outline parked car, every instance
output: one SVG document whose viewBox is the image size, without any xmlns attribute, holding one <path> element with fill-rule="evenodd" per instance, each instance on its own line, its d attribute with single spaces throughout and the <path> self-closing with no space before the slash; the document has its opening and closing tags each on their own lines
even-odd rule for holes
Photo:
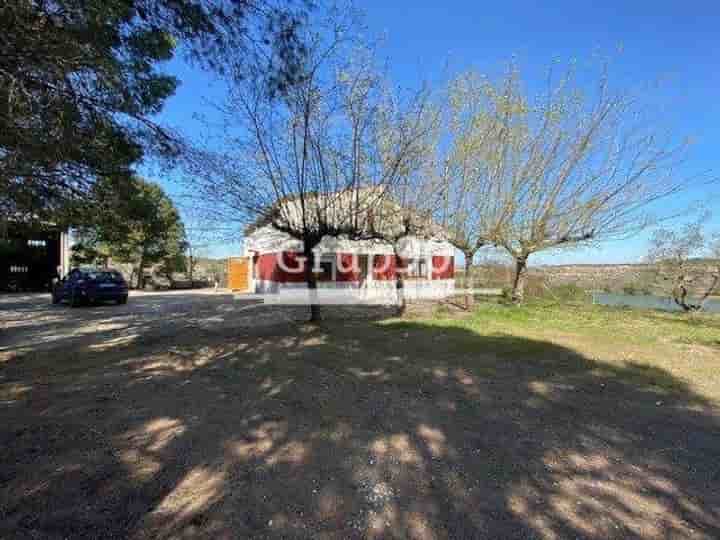
<svg viewBox="0 0 720 540">
<path fill-rule="evenodd" d="M 52 291 L 52 303 L 56 304 L 65 300 L 73 307 L 83 304 L 91 304 L 106 301 L 114 301 L 121 305 L 127 303 L 128 295 L 128 286 L 121 273 L 113 269 L 85 267 L 72 269 L 67 276 L 55 284 Z"/>
</svg>

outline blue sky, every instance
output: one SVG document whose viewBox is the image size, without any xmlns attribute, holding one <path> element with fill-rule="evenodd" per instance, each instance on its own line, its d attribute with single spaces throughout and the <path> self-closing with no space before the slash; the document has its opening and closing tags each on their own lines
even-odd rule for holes
<svg viewBox="0 0 720 540">
<path fill-rule="evenodd" d="M 652 95 L 653 105 L 663 112 L 657 117 L 678 136 L 692 136 L 695 141 L 685 166 L 686 174 L 712 169 L 720 177 L 720 3 L 711 1 L 571 1 L 524 2 L 508 0 L 502 2 L 450 1 L 370 0 L 356 4 L 364 10 L 369 34 L 383 37 L 382 56 L 388 59 L 393 80 L 402 87 L 414 87 L 424 79 L 440 85 L 453 73 L 472 67 L 490 75 L 498 73 L 511 57 L 516 56 L 530 85 L 541 78 L 544 70 L 552 60 L 590 62 L 596 54 L 612 57 L 614 80 L 632 88 L 661 78 L 662 84 Z M 180 77 L 182 85 L 176 95 L 169 100 L 159 119 L 192 134 L 199 134 L 204 128 L 195 116 L 212 113 L 206 103 L 222 97 L 222 86 L 209 74 L 190 67 L 179 58 L 167 65 L 168 71 Z M 608 243 L 597 248 L 543 255 L 535 258 L 534 263 L 603 263 L 639 261 L 648 249 L 646 234 L 625 241 Z M 703 200 L 714 214 L 710 227 L 720 230 L 720 206 L 717 187 L 695 189 L 669 204 L 680 208 L 695 200 Z M 149 167 L 141 171 L 149 178 L 159 182 L 174 196 L 180 192 L 171 175 Z M 225 244 L 209 247 L 209 253 L 218 256 L 239 254 L 240 245 Z"/>
</svg>

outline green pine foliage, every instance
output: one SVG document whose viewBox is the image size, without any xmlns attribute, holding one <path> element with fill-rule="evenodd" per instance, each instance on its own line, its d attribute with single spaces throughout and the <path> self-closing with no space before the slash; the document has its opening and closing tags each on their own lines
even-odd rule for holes
<svg viewBox="0 0 720 540">
<path fill-rule="evenodd" d="M 267 75 L 279 85 L 290 80 L 303 50 L 297 39 L 304 3 L 261 0 L 216 2 L 207 0 L 7 0 L 0 5 L 0 214 L 30 216 L 41 219 L 53 219 L 71 203 L 87 197 L 95 180 L 101 176 L 130 177 L 136 164 L 150 151 L 172 156 L 179 152 L 179 138 L 153 121 L 156 116 L 180 82 L 162 71 L 162 65 L 180 50 L 202 67 L 235 75 L 258 71 L 251 62 L 263 57 Z"/>
<path fill-rule="evenodd" d="M 177 209 L 159 185 L 133 176 L 129 182 L 119 182 L 115 179 L 101 179 L 93 188 L 92 204 L 100 204 L 95 208 L 87 207 L 88 214 L 94 216 L 91 224 L 77 230 L 78 242 L 74 248 L 74 263 L 106 264 L 110 260 L 133 265 L 139 278 L 138 284 L 141 288 L 145 269 L 160 263 L 169 271 L 182 271 L 186 241 L 185 230 Z"/>
</svg>

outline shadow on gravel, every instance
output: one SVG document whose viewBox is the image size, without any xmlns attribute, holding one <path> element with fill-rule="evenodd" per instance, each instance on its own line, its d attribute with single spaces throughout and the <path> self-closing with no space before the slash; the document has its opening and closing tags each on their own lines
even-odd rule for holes
<svg viewBox="0 0 720 540">
<path fill-rule="evenodd" d="M 198 328 L 213 327 L 233 322 L 250 306 L 259 304 L 256 300 L 235 299 L 231 294 L 202 293 L 195 291 L 190 294 L 174 293 L 132 294 L 127 305 L 118 305 L 107 303 L 72 308 L 65 304 L 51 305 L 50 295 L 28 295 L 0 298 L 0 353 L 9 351 L 32 352 L 47 344 L 56 347 L 73 347 L 85 345 L 91 342 L 99 346 L 103 343 L 128 342 L 158 334 L 168 337 L 186 328 Z"/>
<path fill-rule="evenodd" d="M 720 534 L 720 422 L 715 408 L 667 372 L 633 364 L 603 364 L 551 343 L 504 336 L 481 336 L 465 329 L 429 327 L 417 322 L 329 322 L 321 327 L 289 324 L 192 334 L 110 347 L 101 352 L 88 347 L 64 356 L 59 352 L 18 356 L 0 366 L 0 537 L 269 538 L 669 538 L 674 537 L 717 538 Z"/>
</svg>

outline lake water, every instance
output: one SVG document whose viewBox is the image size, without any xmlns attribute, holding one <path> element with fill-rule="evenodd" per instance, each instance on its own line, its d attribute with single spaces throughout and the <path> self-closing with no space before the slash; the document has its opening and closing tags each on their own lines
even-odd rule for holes
<svg viewBox="0 0 720 540">
<path fill-rule="evenodd" d="M 649 295 L 634 295 L 606 293 L 597 292 L 593 294 L 593 303 L 608 306 L 622 306 L 645 309 L 655 309 L 667 311 L 683 311 L 672 298 Z M 703 311 L 707 312 L 720 313 L 720 299 L 715 298 L 706 300 Z"/>
</svg>

